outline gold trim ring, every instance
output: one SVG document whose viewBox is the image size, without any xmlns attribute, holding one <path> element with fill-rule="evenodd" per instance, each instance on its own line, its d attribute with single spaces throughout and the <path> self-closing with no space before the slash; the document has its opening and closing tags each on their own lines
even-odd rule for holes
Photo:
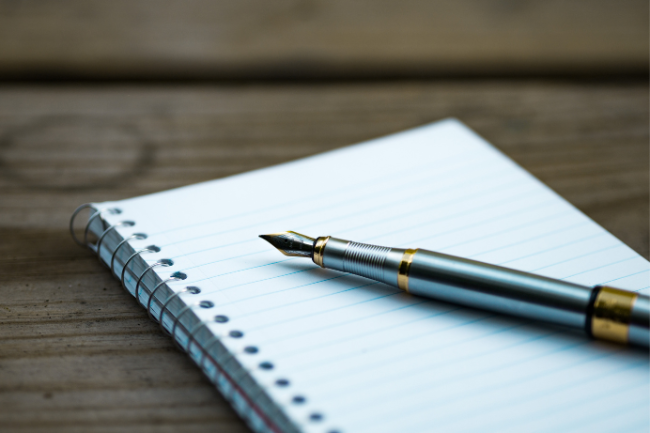
<svg viewBox="0 0 650 433">
<path fill-rule="evenodd" d="M 592 334 L 596 338 L 613 341 L 621 343 L 627 343 L 628 339 L 629 326 L 632 309 L 635 301 L 638 295 L 636 293 L 605 286 L 602 286 L 594 302 L 591 326 Z"/>
<path fill-rule="evenodd" d="M 397 284 L 400 289 L 408 293 L 409 291 L 408 285 L 410 268 L 414 257 L 418 250 L 416 249 L 407 249 L 404 253 L 400 262 L 398 269 Z"/>
<path fill-rule="evenodd" d="M 331 236 L 321 237 L 317 238 L 314 245 L 313 254 L 313 262 L 319 266 L 324 268 L 323 261 L 323 256 L 325 247 L 327 243 Z"/>
</svg>

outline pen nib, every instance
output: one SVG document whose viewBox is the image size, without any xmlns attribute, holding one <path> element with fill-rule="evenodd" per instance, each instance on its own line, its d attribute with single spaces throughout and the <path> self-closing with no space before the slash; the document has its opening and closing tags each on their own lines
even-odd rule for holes
<svg viewBox="0 0 650 433">
<path fill-rule="evenodd" d="M 287 256 L 308 257 L 312 257 L 313 250 L 314 238 L 309 237 L 292 231 L 264 235 L 260 235 L 259 237 L 267 241 L 281 252 Z"/>
</svg>

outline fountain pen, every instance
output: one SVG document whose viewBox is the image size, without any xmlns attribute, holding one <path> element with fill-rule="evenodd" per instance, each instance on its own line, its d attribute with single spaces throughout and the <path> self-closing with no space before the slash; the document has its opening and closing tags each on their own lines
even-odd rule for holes
<svg viewBox="0 0 650 433">
<path fill-rule="evenodd" d="M 650 298 L 644 295 L 603 285 L 589 287 L 471 260 L 421 249 L 392 248 L 349 241 L 328 236 L 314 238 L 290 231 L 260 236 L 285 255 L 308 258 L 321 267 L 357 275 L 397 287 L 407 293 L 470 307 L 547 322 L 584 330 L 590 337 L 647 348 L 650 344 L 649 320 L 650 316 Z"/>
</svg>

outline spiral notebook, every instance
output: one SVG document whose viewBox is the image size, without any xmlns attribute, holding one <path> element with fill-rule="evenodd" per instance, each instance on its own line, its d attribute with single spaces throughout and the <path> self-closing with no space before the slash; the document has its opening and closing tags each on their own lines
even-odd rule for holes
<svg viewBox="0 0 650 433">
<path fill-rule="evenodd" d="M 330 235 L 379 245 L 430 249 L 588 285 L 603 284 L 649 293 L 650 264 L 458 121 L 447 120 L 328 153 L 232 177 L 122 201 L 93 204 L 86 235 L 98 239 L 92 247 L 131 294 L 205 373 L 255 432 L 447 432 L 648 431 L 650 396 L 648 353 L 588 339 L 581 333 L 411 296 L 396 289 L 363 278 L 322 269 L 306 260 L 283 256 L 256 236 L 290 229 L 312 236 Z"/>
</svg>

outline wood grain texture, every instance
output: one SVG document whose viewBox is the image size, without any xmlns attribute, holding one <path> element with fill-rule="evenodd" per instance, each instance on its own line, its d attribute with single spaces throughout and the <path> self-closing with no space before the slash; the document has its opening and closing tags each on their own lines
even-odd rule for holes
<svg viewBox="0 0 650 433">
<path fill-rule="evenodd" d="M 219 78 L 421 76 L 464 74 L 478 76 L 489 74 L 564 74 L 648 73 L 648 2 L 643 0 L 436 0 L 283 0 L 271 2 L 262 0 L 185 1 L 153 0 L 65 0 L 42 2 L 23 0 L 0 0 L 0 77 L 58 76 L 113 78 Z"/>
<path fill-rule="evenodd" d="M 67 220 L 76 205 L 90 201 L 116 200 L 225 176 L 295 159 L 455 115 L 641 254 L 648 258 L 648 88 L 646 84 L 581 84 L 542 82 L 447 82 L 292 85 L 45 87 L 0 87 L 0 367 L 0 430 L 57 432 L 84 431 L 101 432 L 141 431 L 242 432 L 247 429 L 189 359 L 177 351 L 92 254 L 74 245 L 67 232 Z"/>
</svg>

